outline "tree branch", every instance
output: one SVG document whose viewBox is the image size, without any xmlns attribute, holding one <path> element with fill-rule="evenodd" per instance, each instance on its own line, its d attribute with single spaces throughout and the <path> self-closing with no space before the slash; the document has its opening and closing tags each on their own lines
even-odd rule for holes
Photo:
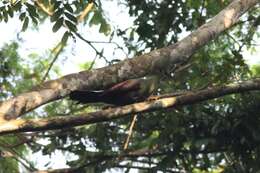
<svg viewBox="0 0 260 173">
<path fill-rule="evenodd" d="M 36 0 L 35 3 L 40 9 L 48 15 L 51 16 L 53 15 L 53 12 L 51 11 L 46 7 L 44 5 L 41 1 L 42 0 Z"/>
<path fill-rule="evenodd" d="M 249 80 L 239 83 L 231 84 L 223 86 L 206 89 L 193 92 L 190 91 L 184 94 L 177 96 L 171 96 L 170 94 L 159 96 L 159 99 L 151 101 L 142 102 L 120 107 L 112 108 L 90 113 L 82 114 L 78 116 L 55 117 L 33 120 L 25 119 L 11 120 L 0 123 L 0 134 L 6 134 L 18 132 L 23 132 L 42 131 L 46 130 L 59 129 L 76 126 L 108 121 L 126 116 L 144 112 L 149 112 L 162 109 L 170 108 L 174 108 L 182 105 L 193 104 L 207 100 L 216 98 L 230 94 L 245 92 L 245 91 L 260 90 L 260 79 Z"/>
<path fill-rule="evenodd" d="M 93 1 L 89 1 L 89 2 L 83 11 L 78 17 L 78 22 L 82 22 L 93 7 L 94 6 L 94 2 Z"/>
<path fill-rule="evenodd" d="M 68 75 L 58 79 L 46 82 L 40 86 L 34 91 L 22 94 L 6 101 L 0 102 L 0 122 L 10 119 L 15 119 L 21 115 L 49 102 L 62 98 L 67 95 L 72 91 L 82 89 L 94 90 L 95 89 L 103 89 L 128 79 L 141 77 L 153 73 L 165 70 L 166 67 L 170 68 L 187 61 L 191 55 L 195 53 L 200 48 L 216 37 L 225 30 L 229 28 L 237 22 L 238 22 L 240 16 L 244 13 L 251 7 L 257 4 L 258 0 L 235 0 L 217 15 L 209 22 L 201 26 L 194 32 L 182 40 L 173 45 L 160 49 L 155 50 L 149 53 L 130 59 L 126 59 L 126 60 L 110 66 L 102 68 Z"/>
<path fill-rule="evenodd" d="M 135 151 L 118 154 L 116 153 L 107 155 L 107 154 L 97 156 L 97 158 L 93 159 L 95 161 L 90 161 L 87 163 L 77 167 L 74 167 L 62 169 L 57 169 L 37 171 L 34 173 L 73 173 L 80 170 L 80 169 L 95 165 L 103 161 L 108 160 L 112 160 L 116 163 L 118 164 L 122 161 L 129 160 L 129 161 L 138 162 L 142 162 L 143 160 L 132 161 L 133 158 L 148 157 L 148 158 L 169 155 L 176 155 L 176 151 L 166 150 L 168 149 L 164 150 L 150 149 L 146 148 L 144 149 L 140 149 Z M 186 150 L 181 150 L 182 153 L 187 154 L 205 154 L 221 152 L 225 152 L 227 149 L 219 148 L 221 149 L 201 150 L 190 150 L 192 151 Z M 115 165 L 113 165 L 113 168 L 118 167 Z"/>
</svg>

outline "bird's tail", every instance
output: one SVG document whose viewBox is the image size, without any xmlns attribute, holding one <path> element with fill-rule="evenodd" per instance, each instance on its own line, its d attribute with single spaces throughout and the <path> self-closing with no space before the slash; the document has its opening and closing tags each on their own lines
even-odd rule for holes
<svg viewBox="0 0 260 173">
<path fill-rule="evenodd" d="M 84 104 L 87 103 L 91 103 L 100 102 L 102 98 L 101 99 L 102 95 L 102 92 L 96 91 L 90 91 L 79 90 L 71 92 L 69 96 L 71 100 L 78 101 L 76 102 Z"/>
</svg>

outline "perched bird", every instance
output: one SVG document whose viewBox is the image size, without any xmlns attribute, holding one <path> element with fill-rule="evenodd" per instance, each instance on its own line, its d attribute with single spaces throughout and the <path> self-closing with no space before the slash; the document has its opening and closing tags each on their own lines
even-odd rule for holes
<svg viewBox="0 0 260 173">
<path fill-rule="evenodd" d="M 132 79 L 116 84 L 110 88 L 106 89 L 107 90 L 96 91 L 82 90 L 78 90 L 71 92 L 69 96 L 70 98 L 71 99 L 83 104 L 88 103 L 92 103 L 101 102 L 114 105 L 120 106 L 130 104 L 137 102 L 143 101 L 149 97 L 157 88 L 158 81 L 158 77 L 153 76 L 145 78 L 133 79 Z"/>
</svg>

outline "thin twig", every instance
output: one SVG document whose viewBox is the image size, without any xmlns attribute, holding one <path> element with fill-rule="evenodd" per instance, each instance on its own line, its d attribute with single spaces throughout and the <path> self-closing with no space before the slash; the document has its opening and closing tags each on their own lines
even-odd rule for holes
<svg viewBox="0 0 260 173">
<path fill-rule="evenodd" d="M 244 45 L 243 44 L 239 44 L 241 43 L 232 36 L 232 35 L 227 32 L 225 32 L 227 36 L 233 40 L 238 46 L 240 48 L 237 50 L 241 50 Z"/>
<path fill-rule="evenodd" d="M 94 6 L 94 2 L 92 1 L 90 1 L 87 5 L 83 11 L 78 17 L 78 22 L 82 22 L 87 15 L 93 7 Z"/>
<path fill-rule="evenodd" d="M 55 50 L 51 51 L 55 53 L 55 55 L 48 68 L 42 79 L 41 83 L 43 83 L 46 79 L 47 78 L 50 71 L 54 64 L 57 60 L 65 45 L 65 44 L 61 42 L 53 49 Z"/>
<path fill-rule="evenodd" d="M 126 141 L 125 141 L 123 149 L 126 150 L 127 150 L 131 136 L 132 136 L 133 130 L 135 123 L 137 120 L 137 114 L 135 114 L 133 118 L 130 126 L 129 129 L 128 135 Z"/>
<path fill-rule="evenodd" d="M 91 70 L 93 67 L 96 61 L 97 57 L 97 54 L 94 59 L 92 61 L 88 69 L 89 70 Z"/>
<path fill-rule="evenodd" d="M 98 51 L 95 47 L 90 41 L 86 39 L 78 33 L 76 32 L 73 33 L 80 39 L 88 44 L 96 53 L 98 55 L 103 58 L 106 62 L 106 63 L 110 63 L 109 62 L 105 56 L 104 56 L 102 52 Z"/>
</svg>

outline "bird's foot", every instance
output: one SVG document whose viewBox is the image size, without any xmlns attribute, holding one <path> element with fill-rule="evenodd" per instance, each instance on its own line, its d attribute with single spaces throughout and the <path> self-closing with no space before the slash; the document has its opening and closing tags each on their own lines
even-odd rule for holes
<svg viewBox="0 0 260 173">
<path fill-rule="evenodd" d="M 147 101 L 155 101 L 159 99 L 161 97 L 157 95 L 153 95 L 149 97 L 148 96 Z"/>
<path fill-rule="evenodd" d="M 114 108 L 117 106 L 114 105 L 106 105 L 102 107 L 102 110 Z"/>
</svg>

